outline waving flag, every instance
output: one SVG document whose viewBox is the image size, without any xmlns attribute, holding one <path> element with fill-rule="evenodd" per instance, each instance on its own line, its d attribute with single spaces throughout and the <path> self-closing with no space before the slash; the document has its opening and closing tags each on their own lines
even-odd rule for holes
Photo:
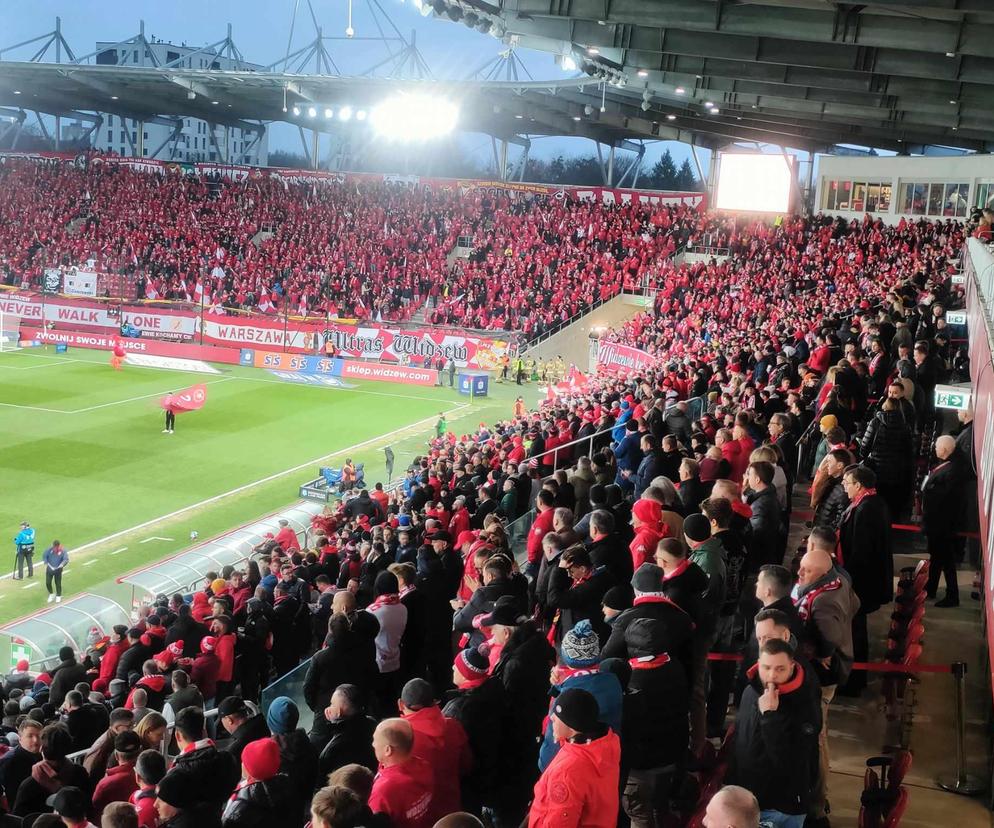
<svg viewBox="0 0 994 828">
<path fill-rule="evenodd" d="M 175 414 L 201 409 L 207 400 L 207 388 L 205 384 L 198 384 L 172 394 L 168 394 L 160 399 L 160 406 L 164 409 L 171 411 Z"/>
</svg>

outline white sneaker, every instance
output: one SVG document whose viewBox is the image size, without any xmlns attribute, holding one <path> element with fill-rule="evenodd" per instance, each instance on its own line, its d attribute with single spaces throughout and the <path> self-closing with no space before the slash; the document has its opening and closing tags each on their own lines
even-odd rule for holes
<svg viewBox="0 0 994 828">
<path fill-rule="evenodd" d="M 163 429 L 162 433 L 169 433 L 169 429 Z"/>
<path fill-rule="evenodd" d="M 54 601 L 55 597 L 55 596 L 50 594 L 48 597 L 48 603 L 52 603 Z"/>
<path fill-rule="evenodd" d="M 62 597 L 61 596 L 57 596 L 56 599 L 56 603 L 61 603 L 62 599 Z"/>
</svg>

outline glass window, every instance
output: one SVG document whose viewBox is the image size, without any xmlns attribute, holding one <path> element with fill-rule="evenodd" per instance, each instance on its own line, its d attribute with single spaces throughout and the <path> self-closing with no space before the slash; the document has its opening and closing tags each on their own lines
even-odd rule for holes
<svg viewBox="0 0 994 828">
<path fill-rule="evenodd" d="M 969 185 L 964 182 L 952 184 L 952 189 L 951 199 L 954 211 L 953 215 L 956 217 L 965 217 L 967 213 L 969 189 Z"/>
<path fill-rule="evenodd" d="M 107 142 L 110 143 L 113 141 L 113 135 L 112 131 L 108 130 L 107 137 Z"/>
<path fill-rule="evenodd" d="M 891 208 L 892 189 L 892 185 L 888 183 L 881 183 L 880 188 L 880 193 L 878 205 L 878 212 L 890 212 Z"/>
<path fill-rule="evenodd" d="M 880 185 L 876 183 L 869 183 L 867 186 L 867 195 L 866 212 L 877 212 L 880 193 Z"/>
<path fill-rule="evenodd" d="M 942 215 L 943 211 L 945 185 L 941 183 L 933 183 L 929 185 L 929 191 L 927 205 L 927 214 L 932 215 Z"/>
<path fill-rule="evenodd" d="M 824 209 L 829 210 L 836 210 L 836 203 L 838 186 L 838 182 L 834 180 L 826 182 L 826 192 L 824 202 Z"/>
<path fill-rule="evenodd" d="M 846 210 L 850 209 L 850 205 L 852 189 L 852 181 L 839 181 L 838 199 L 836 209 L 841 210 Z"/>
<path fill-rule="evenodd" d="M 854 182 L 853 186 L 851 204 L 849 209 L 853 211 L 861 212 L 865 210 L 866 186 L 866 182 Z"/>
</svg>

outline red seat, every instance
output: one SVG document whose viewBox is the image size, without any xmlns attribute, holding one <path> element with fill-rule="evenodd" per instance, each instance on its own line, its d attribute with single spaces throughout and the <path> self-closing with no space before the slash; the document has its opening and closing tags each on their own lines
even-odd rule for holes
<svg viewBox="0 0 994 828">
<path fill-rule="evenodd" d="M 909 800 L 908 789 L 902 786 L 897 789 L 897 795 L 886 816 L 883 822 L 883 828 L 897 828 L 907 809 Z"/>
</svg>

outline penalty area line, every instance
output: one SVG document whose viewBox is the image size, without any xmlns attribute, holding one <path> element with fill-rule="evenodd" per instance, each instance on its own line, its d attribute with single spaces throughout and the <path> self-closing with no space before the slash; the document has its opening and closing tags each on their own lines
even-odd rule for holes
<svg viewBox="0 0 994 828">
<path fill-rule="evenodd" d="M 186 506 L 174 511 L 77 547 L 73 551 L 74 555 L 110 541 L 172 519 L 194 510 L 217 502 L 305 469 L 332 457 L 351 452 L 434 421 L 437 415 L 428 417 L 350 446 L 342 448 L 276 473 Z M 445 413 L 456 413 L 470 407 L 470 403 L 461 403 Z M 109 554 L 117 554 L 128 547 L 124 547 Z M 0 580 L 10 578 L 10 574 L 0 576 Z"/>
</svg>

